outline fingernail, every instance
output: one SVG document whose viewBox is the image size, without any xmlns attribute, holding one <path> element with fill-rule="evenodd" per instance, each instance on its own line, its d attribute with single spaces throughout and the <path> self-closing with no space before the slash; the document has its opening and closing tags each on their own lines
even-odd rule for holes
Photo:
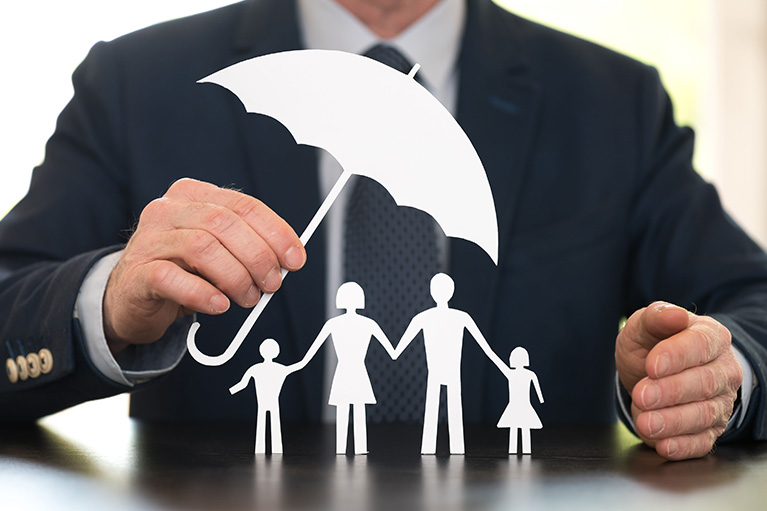
<svg viewBox="0 0 767 511">
<path fill-rule="evenodd" d="M 645 409 L 649 409 L 656 405 L 659 401 L 661 396 L 661 391 L 659 386 L 655 384 L 649 384 L 644 387 L 641 394 L 642 404 Z"/>
<path fill-rule="evenodd" d="M 650 412 L 648 423 L 649 432 L 649 436 L 653 437 L 660 433 L 665 427 L 664 420 L 661 414 L 654 412 Z"/>
<path fill-rule="evenodd" d="M 676 440 L 672 439 L 668 441 L 667 446 L 667 456 L 670 457 L 674 456 L 678 450 L 678 443 Z"/>
<path fill-rule="evenodd" d="M 260 297 L 260 290 L 254 285 L 252 285 L 246 294 L 245 298 L 246 306 L 251 307 L 256 304 Z"/>
<path fill-rule="evenodd" d="M 657 358 L 655 364 L 655 368 L 656 378 L 661 378 L 665 376 L 668 372 L 670 368 L 670 358 L 668 354 L 664 353 Z"/>
<path fill-rule="evenodd" d="M 213 314 L 220 314 L 227 311 L 230 307 L 230 303 L 227 297 L 221 294 L 215 294 L 210 300 L 209 306 Z"/>
<path fill-rule="evenodd" d="M 264 279 L 262 283 L 264 291 L 271 292 L 276 291 L 280 286 L 282 281 L 280 268 L 274 266 L 269 272 Z"/>
<path fill-rule="evenodd" d="M 300 268 L 304 265 L 305 261 L 305 253 L 300 246 L 291 246 L 287 251 L 284 256 L 285 263 L 288 269 L 295 270 Z"/>
</svg>

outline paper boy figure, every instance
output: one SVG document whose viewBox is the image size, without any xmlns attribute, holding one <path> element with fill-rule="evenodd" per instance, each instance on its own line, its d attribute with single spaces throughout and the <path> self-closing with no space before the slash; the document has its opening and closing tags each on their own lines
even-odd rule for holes
<svg viewBox="0 0 767 511">
<path fill-rule="evenodd" d="M 522 454 L 531 454 L 531 442 L 530 429 L 542 429 L 542 424 L 537 414 L 530 403 L 530 384 L 534 386 L 540 403 L 544 402 L 539 382 L 536 373 L 526 368 L 530 364 L 528 351 L 522 347 L 517 347 L 511 352 L 509 362 L 511 366 L 503 371 L 509 382 L 509 403 L 498 422 L 497 427 L 510 427 L 509 454 L 517 454 L 517 447 L 518 431 L 521 431 L 522 439 Z"/>
<path fill-rule="evenodd" d="M 256 454 L 265 453 L 266 423 L 266 413 L 269 412 L 271 421 L 271 454 L 279 454 L 283 453 L 279 404 L 279 395 L 285 380 L 288 375 L 303 367 L 298 363 L 286 366 L 273 361 L 280 352 L 279 344 L 273 339 L 266 339 L 261 344 L 259 350 L 265 361 L 251 366 L 245 373 L 241 381 L 229 389 L 230 393 L 234 394 L 246 388 L 251 377 L 255 383 L 258 407 L 257 414 L 255 450 Z"/>
</svg>

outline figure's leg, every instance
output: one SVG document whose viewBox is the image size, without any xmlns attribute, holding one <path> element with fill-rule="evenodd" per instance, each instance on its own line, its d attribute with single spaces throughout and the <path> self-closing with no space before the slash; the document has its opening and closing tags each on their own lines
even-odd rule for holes
<svg viewBox="0 0 767 511">
<path fill-rule="evenodd" d="M 349 424 L 349 405 L 337 406 L 336 431 L 336 450 L 337 454 L 345 454 L 347 445 L 347 436 Z"/>
<path fill-rule="evenodd" d="M 521 429 L 522 439 L 522 454 L 531 454 L 531 430 L 528 428 Z"/>
<path fill-rule="evenodd" d="M 283 450 L 281 430 L 281 422 L 279 408 L 270 411 L 271 425 L 271 450 L 272 454 L 282 454 Z"/>
<path fill-rule="evenodd" d="M 518 428 L 512 427 L 510 429 L 509 453 L 510 454 L 517 454 Z"/>
<path fill-rule="evenodd" d="M 365 404 L 358 404 L 353 406 L 352 404 L 354 421 L 353 423 L 354 431 L 354 436 L 355 454 L 368 454 L 367 441 L 366 416 Z"/>
<path fill-rule="evenodd" d="M 427 381 L 427 386 L 422 442 L 422 446 L 421 450 L 422 454 L 436 454 L 436 445 L 439 405 L 439 396 L 441 385 L 432 383 Z"/>
<path fill-rule="evenodd" d="M 255 454 L 261 454 L 265 453 L 265 444 L 266 430 L 265 432 L 266 423 L 265 419 L 266 411 L 264 407 L 259 407 L 257 413 L 256 429 L 255 450 Z"/>
<path fill-rule="evenodd" d="M 446 388 L 447 396 L 447 410 L 450 450 L 451 454 L 461 455 L 465 453 L 462 405 L 460 386 L 454 387 L 448 385 Z"/>
</svg>

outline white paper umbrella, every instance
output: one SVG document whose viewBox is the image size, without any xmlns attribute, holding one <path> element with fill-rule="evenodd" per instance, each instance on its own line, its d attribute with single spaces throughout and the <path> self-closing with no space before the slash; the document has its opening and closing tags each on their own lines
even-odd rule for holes
<svg viewBox="0 0 767 511">
<path fill-rule="evenodd" d="M 261 56 L 235 64 L 202 79 L 200 83 L 214 83 L 229 89 L 241 100 L 247 111 L 273 117 L 287 127 L 298 143 L 318 147 L 327 151 L 342 165 L 343 173 L 301 236 L 305 245 L 351 175 L 356 174 L 374 179 L 387 189 L 398 205 L 419 208 L 434 218 L 447 236 L 462 238 L 478 244 L 497 265 L 498 233 L 495 205 L 483 165 L 470 141 L 453 117 L 428 91 L 413 79 L 414 71 L 407 75 L 369 58 L 344 52 L 323 50 L 299 50 Z M 264 294 L 224 353 L 214 357 L 200 353 L 194 342 L 195 328 L 191 328 L 187 344 L 192 357 L 203 365 L 220 365 L 232 358 L 272 296 Z"/>
</svg>

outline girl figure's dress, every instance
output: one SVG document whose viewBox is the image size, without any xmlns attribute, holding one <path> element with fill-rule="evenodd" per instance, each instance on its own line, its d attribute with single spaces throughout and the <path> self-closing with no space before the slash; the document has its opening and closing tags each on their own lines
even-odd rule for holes
<svg viewBox="0 0 767 511">
<path fill-rule="evenodd" d="M 498 422 L 497 427 L 503 427 L 525 429 L 540 429 L 543 427 L 538 415 L 530 402 L 530 388 L 531 384 L 538 384 L 536 374 L 529 370 L 524 368 L 512 369 L 506 373 L 509 383 L 509 403 Z"/>
</svg>

